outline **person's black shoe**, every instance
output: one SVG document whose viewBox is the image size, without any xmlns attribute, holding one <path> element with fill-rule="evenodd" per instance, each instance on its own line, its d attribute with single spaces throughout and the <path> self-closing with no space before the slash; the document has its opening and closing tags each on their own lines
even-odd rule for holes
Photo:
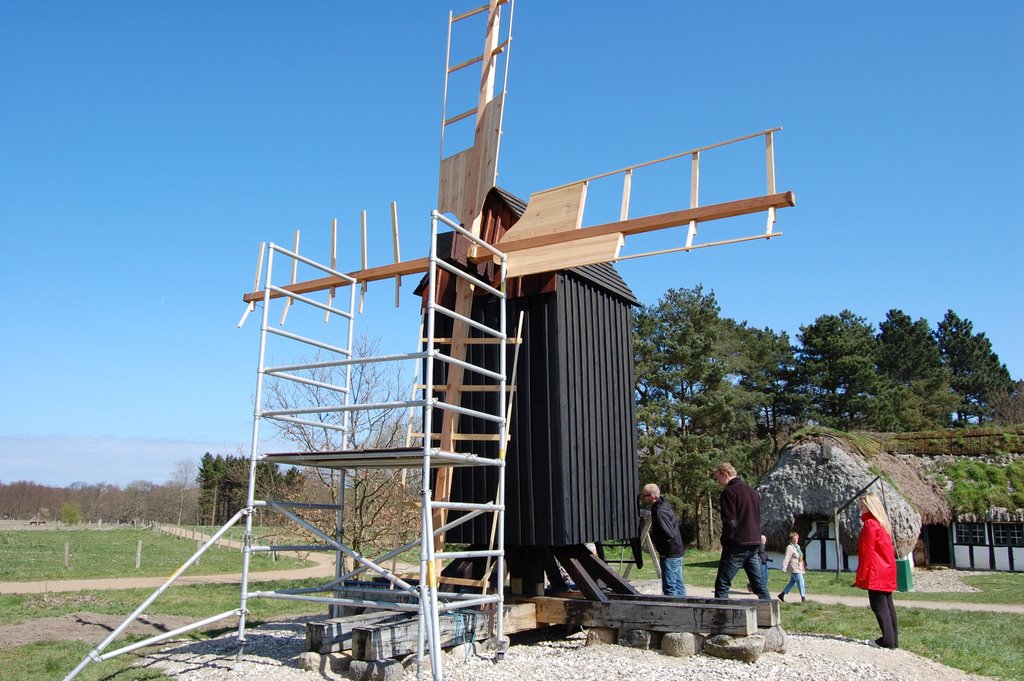
<svg viewBox="0 0 1024 681">
<path fill-rule="evenodd" d="M 778 596 L 778 600 L 782 601 L 780 602 L 785 602 L 785 593 L 779 593 Z"/>
</svg>

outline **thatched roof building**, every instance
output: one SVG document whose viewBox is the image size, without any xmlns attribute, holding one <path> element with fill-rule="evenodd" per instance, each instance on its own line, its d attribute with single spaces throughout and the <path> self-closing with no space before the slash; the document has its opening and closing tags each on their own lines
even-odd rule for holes
<svg viewBox="0 0 1024 681">
<path fill-rule="evenodd" d="M 785 547 L 790 531 L 797 531 L 804 538 L 808 537 L 816 521 L 832 521 L 837 509 L 842 509 L 839 520 L 839 541 L 845 553 L 856 553 L 858 536 L 862 526 L 858 506 L 853 500 L 867 487 L 883 498 L 893 526 L 897 555 L 906 555 L 913 551 L 923 524 L 949 524 L 951 512 L 942 492 L 912 459 L 882 452 L 875 441 L 827 433 L 819 433 L 798 438 L 784 448 L 776 465 L 767 475 L 759 488 L 762 500 L 762 526 L 771 548 Z"/>
</svg>

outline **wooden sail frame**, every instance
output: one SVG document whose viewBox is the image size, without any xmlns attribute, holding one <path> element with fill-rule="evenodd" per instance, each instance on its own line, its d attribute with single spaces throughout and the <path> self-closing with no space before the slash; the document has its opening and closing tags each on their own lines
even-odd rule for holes
<svg viewBox="0 0 1024 681">
<path fill-rule="evenodd" d="M 502 242 L 502 249 L 507 253 L 512 254 L 532 248 L 560 244 L 566 245 L 592 236 L 621 233 L 625 237 L 685 225 L 691 222 L 702 223 L 795 206 L 795 196 L 792 191 L 784 192 L 662 213 L 532 237 L 518 241 Z M 426 272 L 428 258 L 419 258 L 398 263 L 357 270 L 346 275 L 359 282 L 370 282 Z M 340 277 L 328 276 L 281 287 L 292 293 L 305 294 L 348 285 L 350 280 Z M 243 295 L 243 301 L 247 303 L 260 300 L 263 293 L 254 291 Z M 286 294 L 276 292 L 271 296 L 275 298 Z M 782 236 L 778 231 L 772 236 Z"/>
</svg>

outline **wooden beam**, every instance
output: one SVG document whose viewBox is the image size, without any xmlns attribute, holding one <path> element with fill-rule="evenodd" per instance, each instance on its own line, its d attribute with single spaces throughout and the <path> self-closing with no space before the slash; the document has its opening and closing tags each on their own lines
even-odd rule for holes
<svg viewBox="0 0 1024 681">
<path fill-rule="evenodd" d="M 761 629 L 768 628 L 781 624 L 781 615 L 780 602 L 774 599 L 770 600 L 750 599 L 729 599 L 697 598 L 688 596 L 678 601 L 681 603 L 697 605 L 741 605 L 754 607 L 756 612 L 757 627 Z M 648 594 L 610 594 L 609 601 L 624 600 L 649 603 L 662 603 L 675 600 L 671 597 Z M 582 598 L 582 594 L 578 592 L 562 591 L 553 591 L 549 595 L 561 598 Z"/>
<path fill-rule="evenodd" d="M 378 660 L 402 656 L 416 651 L 418 644 L 418 622 L 415 615 L 403 620 L 375 625 L 368 625 L 354 628 L 351 637 L 352 658 L 362 660 Z M 493 612 L 472 611 L 469 615 L 455 615 L 443 612 L 439 617 L 439 638 L 442 647 L 449 647 L 464 642 L 486 639 L 494 634 Z M 535 608 L 531 602 L 505 606 L 504 626 L 506 634 L 536 628 Z"/>
<path fill-rule="evenodd" d="M 387 622 L 397 621 L 408 617 L 407 613 L 397 613 L 393 611 L 377 611 L 375 612 L 330 619 L 325 621 L 307 622 L 306 627 L 306 650 L 321 653 L 327 653 L 350 649 L 352 632 L 354 628 Z"/>
<path fill-rule="evenodd" d="M 718 633 L 742 636 L 747 636 L 757 632 L 756 607 L 737 603 L 727 605 L 695 604 L 691 605 L 684 600 L 677 602 L 651 602 L 613 599 L 605 603 L 590 600 L 547 597 L 536 597 L 529 600 L 536 605 L 536 618 L 538 623 L 559 624 L 588 627 L 626 627 L 665 632 Z"/>
<path fill-rule="evenodd" d="M 680 226 L 692 222 L 705 222 L 765 211 L 772 207 L 779 208 L 796 206 L 793 192 L 783 192 L 775 194 L 704 206 L 587 227 L 497 244 L 499 249 L 509 253 L 517 251 L 560 243 L 568 243 L 598 235 L 621 233 L 626 236 Z M 414 260 L 356 271 L 347 274 L 358 282 L 367 282 L 407 275 L 426 272 L 428 267 L 428 257 Z M 302 294 L 348 285 L 348 280 L 331 276 L 298 283 L 284 288 L 292 292 Z M 245 303 L 262 300 L 263 291 L 246 293 L 242 298 Z M 272 293 L 271 298 L 279 298 L 282 294 Z"/>
<path fill-rule="evenodd" d="M 618 233 L 628 236 L 684 225 L 692 221 L 703 222 L 765 211 L 772 207 L 778 208 L 795 206 L 795 198 L 792 192 L 782 193 L 681 210 L 565 231 L 508 242 L 502 241 L 497 244 L 498 248 L 506 253 L 559 243 L 568 244 L 574 241 L 600 235 L 608 235 Z"/>
<path fill-rule="evenodd" d="M 347 274 L 358 282 L 369 282 L 401 276 L 426 272 L 429 265 L 429 258 L 424 257 L 418 259 L 387 265 L 359 270 Z M 303 294 L 320 291 L 334 287 L 344 287 L 349 285 L 349 280 L 334 276 L 327 276 L 283 287 L 292 293 Z M 244 302 L 260 301 L 263 297 L 263 291 L 253 291 L 242 296 Z M 270 298 L 278 298 L 284 295 L 273 291 Z"/>
</svg>

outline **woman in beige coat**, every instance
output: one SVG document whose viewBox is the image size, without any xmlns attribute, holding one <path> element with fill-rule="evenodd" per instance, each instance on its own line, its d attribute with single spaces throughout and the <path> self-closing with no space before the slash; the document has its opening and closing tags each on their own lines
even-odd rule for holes
<svg viewBox="0 0 1024 681">
<path fill-rule="evenodd" d="M 790 542 L 786 550 L 782 565 L 782 570 L 790 573 L 790 580 L 778 596 L 779 601 L 785 601 L 785 595 L 789 593 L 795 584 L 798 588 L 802 602 L 806 602 L 805 581 L 804 574 L 806 570 L 806 565 L 803 552 L 799 545 L 799 534 L 794 532 L 789 535 Z"/>
</svg>

